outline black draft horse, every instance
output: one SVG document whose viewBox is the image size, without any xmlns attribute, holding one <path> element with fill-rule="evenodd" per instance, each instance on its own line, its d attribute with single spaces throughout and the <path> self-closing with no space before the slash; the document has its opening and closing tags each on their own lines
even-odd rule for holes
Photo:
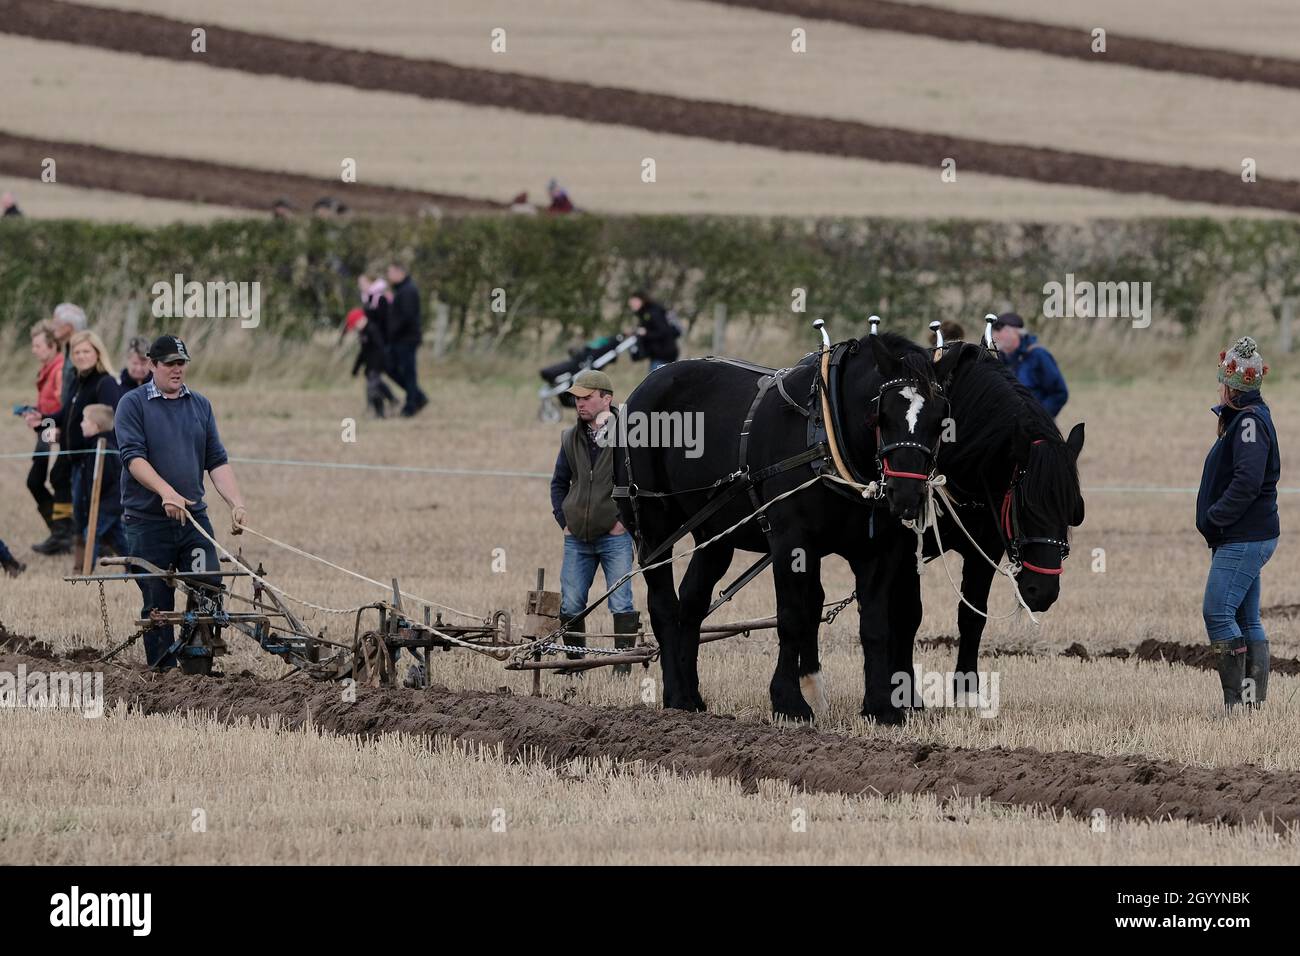
<svg viewBox="0 0 1300 956">
<path fill-rule="evenodd" d="M 957 694 L 978 692 L 978 652 L 986 621 L 988 599 L 995 570 L 979 552 L 998 565 L 1008 553 L 1017 567 L 1016 585 L 1026 606 L 1035 613 L 1049 609 L 1059 596 L 1061 571 L 1069 550 L 1069 528 L 1082 524 L 1085 512 L 1076 462 L 1084 444 L 1084 424 L 1077 424 L 1064 441 L 1053 419 L 1001 361 L 984 348 L 970 343 L 951 343 L 945 351 L 959 356 L 948 387 L 954 435 L 939 448 L 937 471 L 947 477 L 946 489 L 958 503 L 958 517 L 974 539 L 973 544 L 945 512 L 937 525 L 945 549 L 963 556 L 961 592 L 964 599 L 958 606 L 959 646 L 954 682 Z M 919 578 L 915 589 L 900 590 L 891 607 L 895 673 L 911 670 L 914 637 L 921 621 Z M 939 556 L 933 534 L 926 533 L 925 557 Z"/>
<path fill-rule="evenodd" d="M 616 483 L 629 488 L 618 504 L 624 524 L 635 532 L 648 590 L 651 625 L 660 646 L 664 706 L 690 710 L 706 709 L 698 687 L 699 628 L 711 605 L 712 591 L 730 566 L 735 550 L 771 554 L 777 604 L 779 655 L 769 690 L 775 714 L 808 721 L 814 716 L 804 690 L 824 704 L 816 639 L 825 597 L 820 578 L 820 559 L 833 552 L 849 560 L 857 583 L 866 683 L 862 713 L 893 724 L 902 718 L 890 701 L 889 597 L 896 576 L 916 576 L 912 539 L 897 521 L 918 516 L 948 410 L 941 384 L 958 358 L 955 353 L 935 363 L 930 352 L 900 336 L 884 333 L 845 345 L 830 399 L 841 412 L 837 434 L 842 460 L 859 475 L 877 476 L 874 467 L 861 472 L 853 466 L 873 462 L 880 466 L 890 513 L 864 500 L 860 493 L 823 479 L 780 501 L 773 500 L 813 478 L 826 463 L 822 457 L 771 475 L 772 467 L 809 451 L 811 428 L 822 412 L 811 391 L 821 374 L 818 352 L 782 372 L 753 409 L 766 369 L 712 358 L 674 362 L 651 374 L 629 397 L 621 412 L 631 425 L 660 415 L 689 415 L 702 424 L 702 444 L 695 458 L 689 449 L 632 443 L 615 449 Z M 692 555 L 677 591 L 671 563 L 655 567 L 658 549 L 721 494 L 745 467 L 762 479 L 751 494 L 736 494 L 691 532 L 696 546 L 733 527 L 764 502 L 766 522 L 750 521 Z M 742 431 L 748 435 L 741 463 Z"/>
</svg>

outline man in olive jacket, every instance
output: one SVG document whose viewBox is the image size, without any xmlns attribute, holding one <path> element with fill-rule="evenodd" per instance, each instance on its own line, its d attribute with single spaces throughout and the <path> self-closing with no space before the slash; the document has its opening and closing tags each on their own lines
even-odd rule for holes
<svg viewBox="0 0 1300 956">
<path fill-rule="evenodd" d="M 564 533 L 564 557 L 561 575 L 562 617 L 569 619 L 584 610 L 598 563 L 603 569 L 607 588 L 631 571 L 633 563 L 633 538 L 622 525 L 612 493 L 614 484 L 613 465 L 614 448 L 597 442 L 597 434 L 609 416 L 613 393 L 612 383 L 605 373 L 588 369 L 577 376 L 569 392 L 575 396 L 578 421 L 564 432 L 551 483 L 551 499 L 554 516 Z M 632 647 L 639 627 L 639 613 L 634 610 L 631 580 L 624 582 L 610 597 L 608 602 L 614 619 L 615 647 Z M 585 638 L 569 637 L 568 643 L 585 646 Z M 616 673 L 629 673 L 630 665 L 616 665 Z"/>
</svg>

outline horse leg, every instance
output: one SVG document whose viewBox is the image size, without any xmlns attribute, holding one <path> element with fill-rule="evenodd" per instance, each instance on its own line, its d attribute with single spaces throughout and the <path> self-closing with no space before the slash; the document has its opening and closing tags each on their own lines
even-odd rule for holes
<svg viewBox="0 0 1300 956">
<path fill-rule="evenodd" d="M 774 561 L 773 572 L 777 600 L 778 660 L 769 688 L 774 714 L 795 720 L 812 721 L 815 715 L 800 688 L 800 677 L 816 673 L 801 674 L 801 658 L 807 659 L 810 664 L 816 665 L 815 641 L 824 595 L 820 582 L 820 560 L 805 547 L 795 560 L 793 549 L 773 543 L 774 554 L 783 555 Z"/>
<path fill-rule="evenodd" d="M 688 695 L 684 694 L 685 683 L 682 676 L 680 661 L 679 618 L 679 601 L 673 577 L 673 565 L 669 563 L 643 572 L 647 593 L 647 603 L 652 633 L 660 648 L 660 661 L 662 684 L 662 698 L 664 707 L 678 709 L 694 709 Z M 671 532 L 666 529 L 672 519 L 642 505 L 639 517 L 641 530 L 638 559 L 643 563 L 646 556 L 652 553 Z"/>
<path fill-rule="evenodd" d="M 698 679 L 698 654 L 700 639 L 700 627 L 710 605 L 714 588 L 730 566 L 735 548 L 720 542 L 695 552 L 692 556 L 679 588 L 679 627 L 678 632 L 679 658 L 683 695 L 693 705 L 692 709 L 703 711 L 707 708 L 699 692 Z"/>
<path fill-rule="evenodd" d="M 907 687 L 913 688 L 917 687 L 914 666 L 914 641 L 921 622 L 923 611 L 919 576 L 902 572 L 897 575 L 890 596 L 889 609 L 891 680 L 901 676 L 906 677 Z M 919 695 L 909 694 L 903 704 L 904 708 L 923 709 Z"/>
<path fill-rule="evenodd" d="M 902 573 L 914 574 L 914 566 L 909 562 L 892 560 L 896 556 L 888 554 L 854 559 L 851 564 L 855 577 L 860 623 L 860 637 L 864 654 L 864 698 L 861 712 L 863 716 L 884 724 L 901 724 L 906 718 L 900 704 L 911 695 L 914 688 L 908 687 L 899 700 L 895 702 L 889 613 L 891 590 L 895 585 L 895 573 L 903 564 Z"/>
<path fill-rule="evenodd" d="M 965 700 L 968 695 L 979 693 L 978 662 L 980 645 L 987 618 L 966 605 L 987 613 L 988 600 L 995 571 L 968 543 L 960 550 L 963 555 L 963 567 L 961 589 L 964 601 L 959 603 L 958 612 L 959 645 L 953 682 L 954 699 Z M 999 561 L 1003 555 L 999 540 L 990 540 L 990 535 L 977 535 L 981 548 L 993 561 Z"/>
<path fill-rule="evenodd" d="M 805 638 L 799 648 L 798 668 L 799 684 L 801 695 L 817 717 L 823 717 L 829 709 L 829 702 L 819 656 L 819 634 L 825 594 L 820 575 L 820 557 L 808 554 L 805 549 L 802 560 L 806 563 L 805 573 L 809 590 Z M 795 560 L 792 554 L 791 560 L 792 566 Z"/>
</svg>

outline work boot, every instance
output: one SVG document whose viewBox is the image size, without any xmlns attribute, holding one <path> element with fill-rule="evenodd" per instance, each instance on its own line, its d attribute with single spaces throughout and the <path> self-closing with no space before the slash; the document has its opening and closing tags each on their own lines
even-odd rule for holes
<svg viewBox="0 0 1300 956">
<path fill-rule="evenodd" d="M 1266 702 L 1270 665 L 1269 641 L 1248 641 L 1246 645 L 1245 680 L 1243 686 L 1243 699 L 1249 708 L 1260 708 Z"/>
<path fill-rule="evenodd" d="M 640 615 L 638 611 L 614 613 L 613 617 L 615 634 L 614 643 L 615 648 L 621 650 L 629 649 L 635 646 L 637 636 L 640 631 Z M 632 664 L 616 664 L 613 668 L 614 675 L 630 675 Z"/>
<path fill-rule="evenodd" d="M 0 568 L 10 577 L 16 578 L 26 570 L 26 565 L 15 558 L 11 557 L 0 561 Z"/>
<path fill-rule="evenodd" d="M 1213 646 L 1218 653 L 1217 667 L 1223 691 L 1225 708 L 1230 712 L 1242 703 L 1243 682 L 1246 675 L 1246 665 L 1247 643 L 1243 637 L 1229 640 L 1213 642 Z"/>
<path fill-rule="evenodd" d="M 48 555 L 66 554 L 72 550 L 75 535 L 72 518 L 59 518 L 51 520 L 50 527 L 50 535 L 46 540 L 32 546 L 32 550 L 38 553 Z"/>
</svg>

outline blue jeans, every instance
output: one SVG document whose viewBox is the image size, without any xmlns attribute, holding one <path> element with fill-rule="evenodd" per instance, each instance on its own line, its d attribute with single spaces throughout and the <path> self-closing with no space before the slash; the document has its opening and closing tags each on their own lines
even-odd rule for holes
<svg viewBox="0 0 1300 956">
<path fill-rule="evenodd" d="M 97 518 L 96 539 L 92 561 L 97 562 L 102 554 L 106 545 L 111 547 L 119 555 L 125 556 L 130 553 L 126 538 L 122 515 L 118 514 L 106 514 L 101 511 Z"/>
<path fill-rule="evenodd" d="M 216 571 L 220 568 L 216 549 L 188 521 L 184 524 L 167 518 L 140 518 L 124 514 L 122 519 L 129 555 L 147 560 L 162 570 L 176 569 L 180 571 Z M 173 625 L 164 625 L 149 630 L 143 636 L 147 664 L 165 669 L 178 665 L 175 656 L 167 652 L 175 639 Z M 157 579 L 137 580 L 143 596 L 142 618 L 147 618 L 151 609 L 175 611 L 175 591 L 166 581 Z M 194 515 L 195 520 L 209 535 L 213 535 L 212 526 L 205 513 Z M 220 577 L 205 577 L 194 580 L 219 585 Z M 132 573 L 145 573 L 144 567 L 132 567 Z"/>
<path fill-rule="evenodd" d="M 12 554 L 7 547 L 2 539 L 0 539 L 0 561 L 7 562 L 11 562 L 15 560 Z"/>
<path fill-rule="evenodd" d="M 664 360 L 650 360 L 649 367 L 649 372 L 653 372 L 659 368 L 664 367 L 671 362 Z"/>
<path fill-rule="evenodd" d="M 1266 641 L 1267 637 L 1263 628 L 1260 615 L 1261 571 L 1275 551 L 1278 539 L 1227 544 L 1214 548 L 1203 601 L 1203 614 L 1209 638 L 1212 642 L 1226 641 L 1243 637 L 1249 642 Z"/>
<path fill-rule="evenodd" d="M 594 580 L 598 563 L 603 569 L 607 588 L 631 571 L 633 563 L 633 549 L 632 534 L 625 532 L 618 535 L 606 534 L 592 541 L 582 541 L 570 534 L 564 535 L 564 556 L 561 574 L 562 616 L 567 619 L 576 615 L 586 607 L 590 588 Z M 633 611 L 633 598 L 630 578 L 614 591 L 608 601 L 611 613 L 624 613 Z"/>
</svg>

